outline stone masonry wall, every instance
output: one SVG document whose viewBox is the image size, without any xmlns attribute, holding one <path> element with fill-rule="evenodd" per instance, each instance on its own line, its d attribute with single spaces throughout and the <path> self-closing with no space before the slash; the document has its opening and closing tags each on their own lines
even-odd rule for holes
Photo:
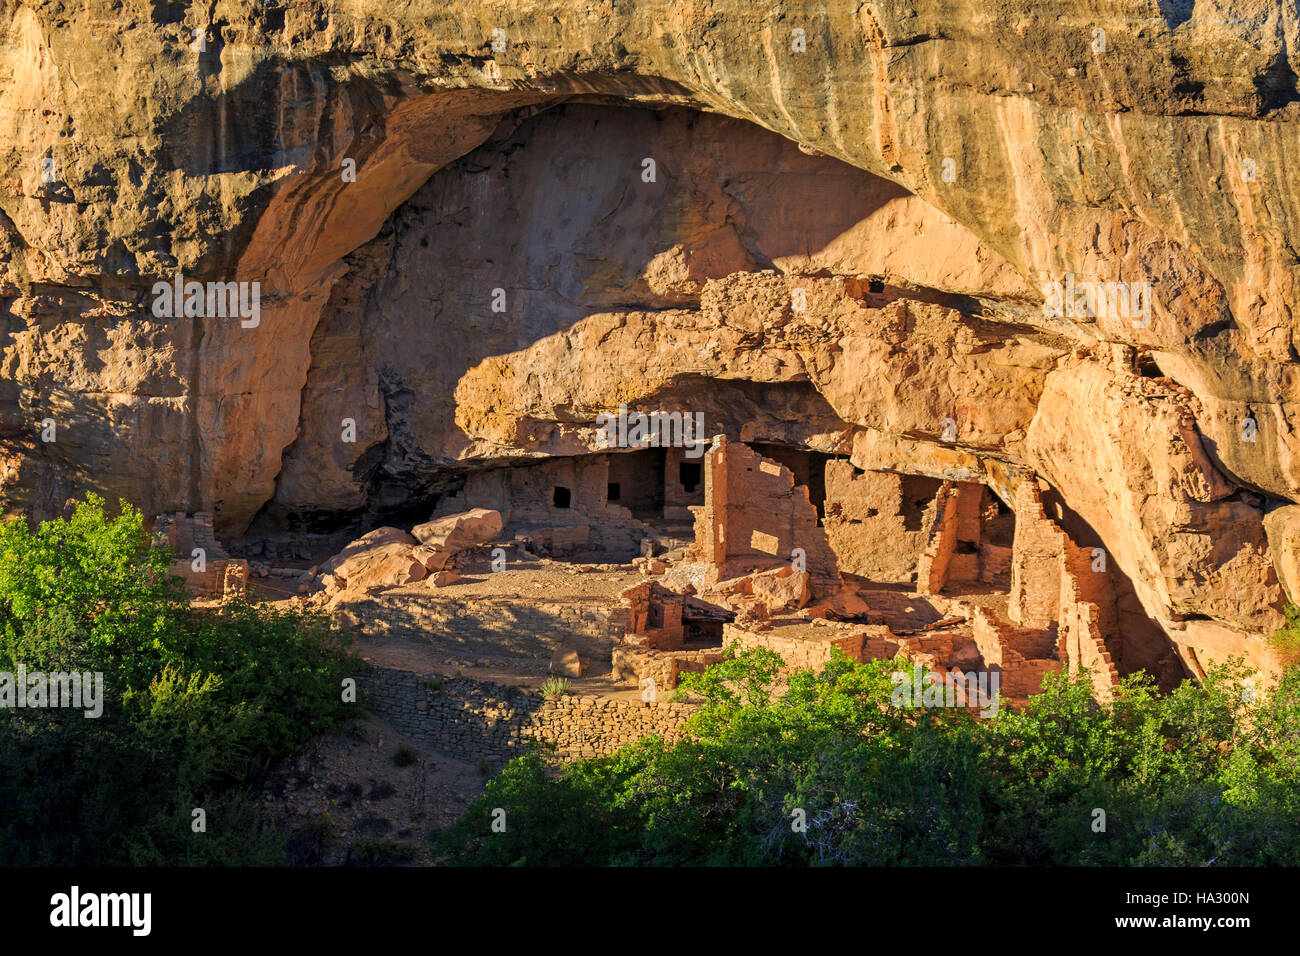
<svg viewBox="0 0 1300 956">
<path fill-rule="evenodd" d="M 526 529 L 550 554 L 562 556 L 592 550 L 625 560 L 638 555 L 641 541 L 650 534 L 648 528 L 626 508 L 608 501 L 611 455 L 591 455 L 572 457 L 560 457 L 523 467 L 494 469 L 468 474 L 464 489 L 441 500 L 433 516 L 440 517 L 475 508 L 500 510 L 512 530 Z M 554 496 L 557 486 L 569 491 L 568 507 L 557 507 Z"/>
<path fill-rule="evenodd" d="M 837 562 L 825 530 L 818 525 L 818 517 L 805 486 L 797 486 L 791 469 L 763 457 L 741 443 L 729 443 L 719 435 L 706 456 L 705 506 L 696 512 L 694 553 L 721 569 L 725 578 L 789 562 L 794 548 L 803 550 L 814 596 L 820 598 L 834 593 L 841 583 Z"/>
<path fill-rule="evenodd" d="M 1090 674 L 1094 698 L 1105 700 L 1120 680 L 1118 672 L 1107 649 L 1099 636 L 1100 628 L 1097 620 L 1098 610 L 1096 605 L 1086 602 L 1074 602 L 1062 609 L 1060 628 L 1061 659 L 1066 662 L 1071 672 L 1087 669 Z"/>
<path fill-rule="evenodd" d="M 172 552 L 176 557 L 169 565 L 170 574 L 184 579 L 186 590 L 191 596 L 208 598 L 226 596 L 228 581 L 235 591 L 242 593 L 248 574 L 248 562 L 244 559 L 232 559 L 218 544 L 213 531 L 213 515 L 208 512 L 199 512 L 192 515 L 177 512 L 156 516 L 152 527 L 153 543 Z M 195 548 L 202 552 L 204 570 L 196 571 L 193 566 Z"/>
<path fill-rule="evenodd" d="M 498 684 L 470 679 L 443 677 L 372 666 L 360 675 L 359 682 L 365 690 L 367 706 L 404 734 L 422 740 L 438 751 L 462 760 L 502 760 L 521 754 L 529 743 L 553 744 L 556 757 L 563 760 L 604 756 L 650 735 L 661 735 L 669 744 L 682 738 L 684 724 L 695 708 L 691 705 L 664 701 L 654 702 L 576 695 L 547 700 L 535 691 L 513 690 Z"/>
<path fill-rule="evenodd" d="M 1026 627 L 1050 628 L 1058 622 L 1062 572 L 1061 557 L 1068 543 L 1065 535 L 1045 513 L 1038 491 L 1032 482 L 1021 483 L 1017 492 L 1015 533 L 1008 614 L 1013 623 Z"/>
<path fill-rule="evenodd" d="M 903 479 L 900 475 L 882 472 L 859 472 L 850 462 L 834 460 L 825 464 L 825 487 L 826 493 L 824 527 L 842 571 L 865 577 L 872 581 L 908 583 L 929 535 L 923 530 L 909 531 L 903 516 Z"/>
<path fill-rule="evenodd" d="M 1108 574 L 1094 570 L 1092 550 L 1077 546 L 1046 514 L 1037 488 L 1030 482 L 1024 482 L 1017 492 L 1017 517 L 1009 610 L 1012 620 L 1029 627 L 1056 629 L 1060 658 L 1068 672 L 1075 673 L 1086 667 L 1091 671 L 1095 694 L 1102 700 L 1120 679 L 1106 640 L 1120 640 L 1114 586 Z"/>
<path fill-rule="evenodd" d="M 765 648 L 778 654 L 788 669 L 810 668 L 818 671 L 830 661 L 833 647 L 838 647 L 850 660 L 862 662 L 864 646 L 868 638 L 868 627 L 847 625 L 827 627 L 831 633 L 817 640 L 795 637 L 785 637 L 772 631 L 754 632 L 733 624 L 725 624 L 723 630 L 723 644 L 728 647 L 738 641 L 741 650 Z M 881 630 L 880 625 L 869 630 Z"/>
<path fill-rule="evenodd" d="M 633 646 L 617 647 L 612 653 L 613 670 L 616 679 L 635 679 L 640 687 L 648 679 L 653 681 L 658 692 L 671 691 L 678 686 L 680 675 L 684 672 L 702 673 L 708 666 L 719 663 L 724 659 L 723 651 L 716 649 L 662 651 L 645 649 Z"/>
<path fill-rule="evenodd" d="M 1068 545 L 1062 559 L 1059 636 L 1062 650 L 1061 657 L 1071 673 L 1086 669 L 1090 672 L 1095 697 L 1099 700 L 1106 700 L 1119 681 L 1119 673 L 1105 640 L 1108 636 L 1118 645 L 1122 640 L 1112 582 L 1109 575 L 1094 570 L 1091 550 Z"/>
<path fill-rule="evenodd" d="M 945 482 L 936 498 L 936 509 L 928 535 L 928 541 L 918 561 L 916 588 L 919 593 L 931 595 L 940 593 L 947 579 L 948 569 L 956 546 L 958 530 L 958 499 L 954 482 Z"/>
</svg>

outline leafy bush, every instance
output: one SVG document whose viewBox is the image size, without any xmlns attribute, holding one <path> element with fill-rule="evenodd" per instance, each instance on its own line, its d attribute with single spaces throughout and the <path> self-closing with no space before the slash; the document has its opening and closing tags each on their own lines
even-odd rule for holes
<svg viewBox="0 0 1300 956">
<path fill-rule="evenodd" d="M 797 672 L 780 695 L 773 690 L 779 659 L 769 651 L 732 649 L 723 663 L 683 678 L 683 690 L 704 702 L 689 724 L 692 735 L 669 748 L 654 737 L 604 758 L 574 761 L 555 771 L 535 752 L 510 762 L 453 827 L 435 837 L 435 852 L 445 863 L 477 865 L 964 865 L 997 864 L 1259 865 L 1300 863 L 1300 834 L 1291 823 L 1300 803 L 1300 668 L 1292 668 L 1268 697 L 1254 702 L 1243 691 L 1241 666 L 1219 667 L 1202 683 L 1187 682 L 1163 697 L 1144 676 L 1128 678 L 1110 703 L 1096 704 L 1086 677 L 1049 676 L 1028 705 L 981 721 L 962 709 L 911 710 L 890 706 L 892 661 L 851 662 L 839 655 L 819 673 Z M 508 814 L 505 832 L 492 832 L 493 810 Z"/>
<path fill-rule="evenodd" d="M 46 670 L 85 669 L 103 671 L 108 685 L 119 690 L 129 684 L 144 685 L 177 650 L 173 643 L 185 633 L 178 625 L 186 608 L 179 579 L 168 576 L 168 555 L 148 547 L 140 513 L 124 504 L 118 517 L 108 517 L 101 499 L 93 495 L 77 506 L 71 518 L 43 522 L 34 533 L 22 518 L 0 523 L 0 669 L 11 671 L 20 663 Z"/>
<path fill-rule="evenodd" d="M 21 520 L 0 524 L 0 670 L 103 672 L 105 685 L 103 716 L 87 720 L 79 709 L 0 709 L 0 863 L 60 865 L 282 863 L 284 836 L 271 830 L 246 792 L 269 762 L 298 750 L 312 736 L 335 727 L 345 714 L 340 681 L 352 671 L 351 661 L 334 643 L 324 618 L 237 603 L 215 612 L 190 609 L 179 581 L 167 575 L 169 556 L 150 548 L 140 513 L 123 503 L 118 516 L 108 516 L 102 500 L 90 495 L 69 518 L 44 522 L 34 532 Z M 203 809 L 207 830 L 195 833 L 193 810 Z"/>
</svg>

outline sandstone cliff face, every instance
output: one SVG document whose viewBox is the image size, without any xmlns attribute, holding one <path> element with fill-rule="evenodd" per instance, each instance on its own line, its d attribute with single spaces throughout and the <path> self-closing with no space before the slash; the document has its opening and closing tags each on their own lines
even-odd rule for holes
<svg viewBox="0 0 1300 956">
<path fill-rule="evenodd" d="M 625 403 L 696 410 L 728 436 L 846 454 L 857 467 L 987 483 L 1009 503 L 1025 475 L 1041 476 L 1126 573 L 1144 610 L 1188 654 L 1208 659 L 1239 651 L 1259 661 L 1295 575 L 1300 473 L 1300 323 L 1295 314 L 1300 197 L 1287 177 L 1300 152 L 1295 63 L 1300 23 L 1283 4 L 1045 4 L 896 2 L 761 5 L 673 3 L 216 3 L 208 7 L 0 1 L 0 322 L 0 492 L 7 510 L 45 516 L 88 488 L 131 500 L 148 512 L 213 510 L 220 533 L 358 518 L 423 503 L 473 469 L 593 450 L 595 416 Z M 196 281 L 260 283 L 257 326 L 226 317 L 157 315 L 153 285 L 178 273 Z M 1045 285 L 1149 282 L 1149 321 L 1121 309 L 1044 310 Z"/>
</svg>

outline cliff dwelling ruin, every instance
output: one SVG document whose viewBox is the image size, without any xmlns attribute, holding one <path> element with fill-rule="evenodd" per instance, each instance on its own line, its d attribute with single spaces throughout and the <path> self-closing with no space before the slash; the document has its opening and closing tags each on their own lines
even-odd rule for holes
<svg viewBox="0 0 1300 956">
<path fill-rule="evenodd" d="M 407 865 L 493 910 L 496 893 L 468 893 L 468 864 L 646 866 L 996 866 L 1031 889 L 987 893 L 1058 936 L 1065 897 L 1096 926 L 1181 918 L 1247 929 L 1260 904 L 1116 893 L 1097 868 L 1172 865 L 1219 898 L 1215 868 L 1300 864 L 1300 176 L 1300 16 L 1295 2 L 707 2 L 148 2 L 17 0 L 0 9 L 0 511 L 0 858 L 65 874 L 85 866 L 148 867 L 165 884 L 178 866 L 348 865 L 388 913 L 397 899 L 359 867 Z M 293 902 L 242 892 L 274 927 Z M 166 885 L 157 923 L 195 921 Z M 68 707 L 74 677 L 105 706 Z"/>
<path fill-rule="evenodd" d="M 1131 339 L 1098 320 L 1044 314 L 1041 296 L 1004 252 L 908 189 L 744 121 L 675 106 L 650 109 L 581 96 L 550 107 L 512 105 L 476 117 L 478 144 L 446 158 L 369 234 L 336 221 L 325 235 L 339 253 L 314 284 L 263 301 L 259 326 L 187 325 L 122 318 L 143 351 L 142 335 L 184 339 L 189 360 L 113 385 L 118 405 L 100 406 L 101 380 L 38 333 L 22 341 L 33 379 L 21 402 L 61 401 L 67 438 L 46 447 L 9 435 L 4 490 L 10 507 L 52 510 L 106 446 L 135 449 L 95 477 L 102 491 L 145 503 L 196 597 L 250 594 L 328 608 L 340 623 L 363 628 L 369 648 L 420 646 L 422 667 L 472 667 L 534 677 L 556 667 L 615 693 L 665 692 L 733 644 L 774 649 L 791 667 L 824 663 L 834 647 L 853 659 L 906 657 L 943 671 L 997 670 L 1006 700 L 1024 700 L 1046 672 L 1088 670 L 1099 699 L 1124 674 L 1146 669 L 1165 688 L 1235 654 L 1267 677 L 1276 667 L 1266 643 L 1285 601 L 1272 541 L 1290 540 L 1276 489 L 1229 468 L 1227 443 L 1204 438 L 1186 363 L 1156 341 Z M 705 423 L 704 445 L 605 447 L 598 422 L 620 409 L 689 416 Z M 320 234 L 307 244 L 270 210 L 263 225 L 294 261 L 323 263 Z M 161 403 L 152 374 L 188 398 Z M 1169 269 L 1199 269 L 1168 244 Z M 51 374 L 83 385 L 50 394 Z"/>
</svg>

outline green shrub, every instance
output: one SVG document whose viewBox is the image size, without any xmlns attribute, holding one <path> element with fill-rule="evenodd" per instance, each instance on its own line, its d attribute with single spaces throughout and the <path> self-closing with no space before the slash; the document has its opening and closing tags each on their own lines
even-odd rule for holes
<svg viewBox="0 0 1300 956">
<path fill-rule="evenodd" d="M 191 609 L 178 580 L 167 576 L 169 555 L 150 548 L 139 513 L 122 502 L 116 517 L 108 514 L 101 499 L 90 495 L 69 518 L 44 522 L 34 531 L 21 519 L 0 524 L 0 670 L 101 671 L 105 680 L 103 716 L 87 720 L 79 709 L 0 709 L 0 862 L 11 864 L 80 865 L 281 864 L 287 835 L 267 825 L 250 793 L 271 761 L 298 751 L 312 736 L 336 728 L 350 710 L 342 700 L 341 682 L 355 667 L 322 617 L 237 603 L 212 611 Z M 194 809 L 204 810 L 206 830 L 196 833 Z"/>
<path fill-rule="evenodd" d="M 34 533 L 23 518 L 0 523 L 0 669 L 11 671 L 19 664 L 46 670 L 88 670 L 104 672 L 107 685 L 119 691 L 129 684 L 142 687 L 168 662 L 182 653 L 184 628 L 180 625 L 188 610 L 179 580 L 168 575 L 169 555 L 150 548 L 140 513 L 123 502 L 117 517 L 108 516 L 101 498 L 91 495 L 76 507 L 72 517 L 42 522 Z"/>
<path fill-rule="evenodd" d="M 571 694 L 569 679 L 552 676 L 548 676 L 540 687 L 540 691 L 544 698 L 550 700 L 559 698 Z"/>
<path fill-rule="evenodd" d="M 1002 707 L 994 718 L 980 721 L 963 709 L 905 709 L 890 705 L 892 661 L 856 663 L 837 655 L 821 672 L 797 671 L 780 694 L 773 689 L 779 659 L 769 652 L 731 650 L 721 664 L 682 677 L 686 689 L 702 702 L 685 738 L 670 748 L 654 737 L 604 758 L 551 766 L 536 752 L 511 761 L 453 826 L 433 838 L 435 855 L 444 863 L 475 865 L 1294 865 L 1300 862 L 1300 832 L 1291 824 L 1300 806 L 1300 667 L 1291 667 L 1271 693 L 1250 697 L 1241 665 L 1215 668 L 1202 683 L 1186 682 L 1163 697 L 1143 675 L 1127 678 L 1110 702 L 1094 702 L 1086 675 L 1051 675 L 1023 708 Z M 508 813 L 505 832 L 491 829 L 496 809 Z"/>
</svg>

